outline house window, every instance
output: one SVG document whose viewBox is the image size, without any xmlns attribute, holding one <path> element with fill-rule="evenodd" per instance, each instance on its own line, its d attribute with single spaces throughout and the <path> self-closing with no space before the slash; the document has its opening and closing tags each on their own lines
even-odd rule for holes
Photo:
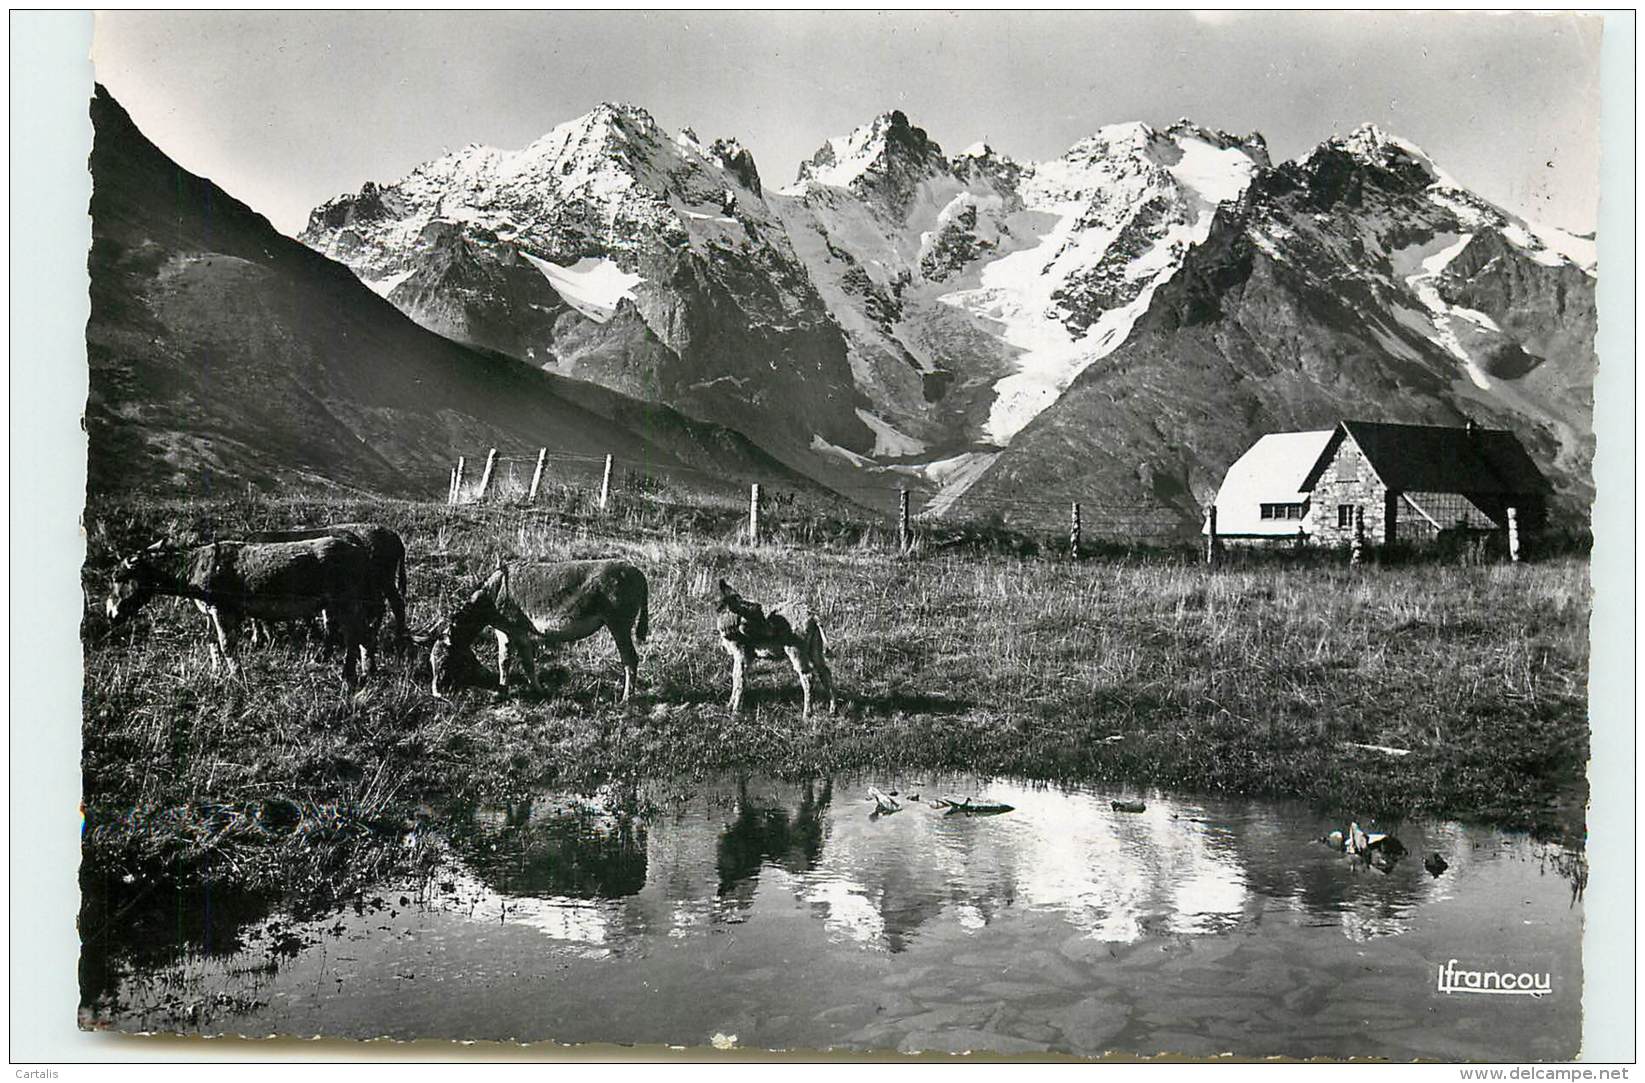
<svg viewBox="0 0 1645 1083">
<path fill-rule="evenodd" d="M 1357 505 L 1338 505 L 1337 512 L 1337 527 L 1343 529 L 1353 528 L 1354 524 Z"/>
<path fill-rule="evenodd" d="M 1299 503 L 1262 503 L 1260 507 L 1260 518 L 1264 520 L 1301 520 L 1303 516 L 1303 505 Z"/>
</svg>

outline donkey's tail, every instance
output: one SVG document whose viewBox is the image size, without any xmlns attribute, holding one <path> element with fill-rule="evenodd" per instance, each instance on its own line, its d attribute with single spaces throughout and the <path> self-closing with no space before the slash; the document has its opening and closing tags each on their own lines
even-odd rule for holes
<svg viewBox="0 0 1645 1083">
<path fill-rule="evenodd" d="M 640 612 L 634 635 L 636 642 L 643 644 L 647 639 L 649 632 L 649 601 L 647 592 L 642 595 Z M 646 589 L 642 580 L 642 590 Z"/>
<path fill-rule="evenodd" d="M 813 644 L 826 650 L 828 646 L 826 637 L 817 619 L 813 616 L 808 618 L 805 630 L 805 639 L 808 644 Z"/>
</svg>

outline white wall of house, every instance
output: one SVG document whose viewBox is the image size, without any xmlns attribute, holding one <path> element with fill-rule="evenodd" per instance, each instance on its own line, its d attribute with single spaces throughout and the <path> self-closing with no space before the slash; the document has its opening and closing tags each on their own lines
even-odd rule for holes
<svg viewBox="0 0 1645 1083">
<path fill-rule="evenodd" d="M 1215 498 L 1219 535 L 1280 538 L 1295 537 L 1300 527 L 1312 533 L 1308 520 L 1286 517 L 1290 508 L 1306 506 L 1309 496 L 1299 488 L 1335 431 L 1329 430 L 1265 434 L 1230 467 Z M 1266 504 L 1270 514 L 1263 515 Z"/>
</svg>

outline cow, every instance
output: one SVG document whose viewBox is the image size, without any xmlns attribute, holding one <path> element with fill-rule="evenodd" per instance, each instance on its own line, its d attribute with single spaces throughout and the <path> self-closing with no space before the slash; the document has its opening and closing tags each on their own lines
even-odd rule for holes
<svg viewBox="0 0 1645 1083">
<path fill-rule="evenodd" d="M 508 663 L 511 650 L 517 653 L 531 687 L 540 691 L 533 646 L 539 640 L 554 644 L 581 640 L 603 627 L 608 628 L 624 667 L 623 701 L 629 701 L 637 678 L 638 654 L 634 643 L 644 643 L 649 633 L 648 585 L 643 572 L 625 561 L 609 559 L 503 564 L 450 615 L 429 633 L 412 636 L 414 642 L 430 646 L 432 693 L 437 699 L 469 680 L 479 666 L 472 653 L 472 643 L 487 626 L 495 632 L 498 651 L 498 696 L 508 695 Z"/>
<path fill-rule="evenodd" d="M 357 650 L 369 674 L 373 661 L 367 626 L 383 603 L 369 550 L 358 542 L 338 536 L 301 541 L 266 543 L 220 541 L 188 548 L 171 547 L 159 542 L 119 562 L 105 606 L 110 621 L 121 624 L 157 594 L 190 599 L 203 608 L 209 620 L 213 671 L 218 670 L 220 657 L 231 675 L 239 671 L 234 652 L 237 628 L 247 618 L 271 622 L 301 620 L 321 614 L 340 634 L 344 646 L 343 680 L 351 686 L 357 678 Z"/>
<path fill-rule="evenodd" d="M 745 668 L 757 658 L 772 659 L 787 658 L 799 678 L 803 696 L 802 717 L 810 717 L 814 680 L 827 697 L 829 713 L 835 710 L 835 691 L 826 657 L 827 641 L 815 616 L 809 617 L 803 633 L 796 633 L 788 620 L 778 612 L 766 613 L 762 605 L 745 599 L 722 578 L 719 582 L 716 602 L 717 624 L 721 644 L 732 660 L 732 687 L 729 709 L 735 713 L 742 708 Z"/>
</svg>

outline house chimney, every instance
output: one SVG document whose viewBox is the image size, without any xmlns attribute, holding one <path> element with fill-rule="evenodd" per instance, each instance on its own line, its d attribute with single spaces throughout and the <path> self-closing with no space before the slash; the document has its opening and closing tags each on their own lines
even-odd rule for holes
<svg viewBox="0 0 1645 1083">
<path fill-rule="evenodd" d="M 1479 427 L 1473 419 L 1468 419 L 1465 425 L 1465 430 L 1469 439 L 1476 439 L 1479 433 Z"/>
</svg>

